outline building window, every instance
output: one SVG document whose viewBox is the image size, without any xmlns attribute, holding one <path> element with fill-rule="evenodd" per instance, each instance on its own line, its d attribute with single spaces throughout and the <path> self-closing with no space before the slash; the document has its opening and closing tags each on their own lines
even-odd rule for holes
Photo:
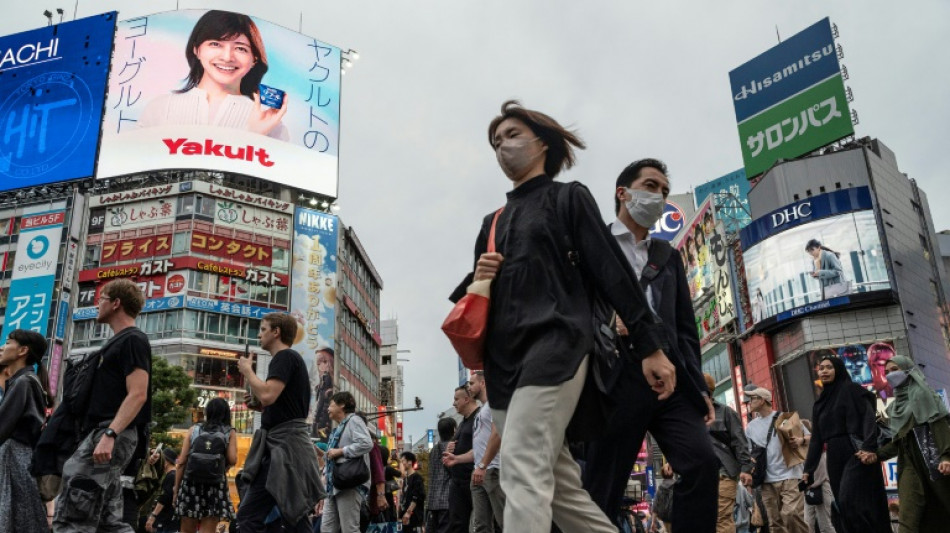
<svg viewBox="0 0 950 533">
<path fill-rule="evenodd" d="M 173 237 L 172 254 L 174 255 L 190 253 L 191 237 L 191 231 L 186 231 L 184 232 L 176 232 Z"/>
<path fill-rule="evenodd" d="M 101 245 L 87 245 L 84 252 L 82 269 L 87 269 L 99 267 L 101 252 Z"/>
</svg>

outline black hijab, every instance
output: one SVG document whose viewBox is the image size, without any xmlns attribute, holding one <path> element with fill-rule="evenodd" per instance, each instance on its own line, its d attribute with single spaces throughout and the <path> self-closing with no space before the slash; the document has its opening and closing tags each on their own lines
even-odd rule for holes
<svg viewBox="0 0 950 533">
<path fill-rule="evenodd" d="M 824 385 L 822 392 L 814 406 L 813 421 L 823 441 L 835 436 L 854 435 L 869 444 L 876 441 L 876 425 L 874 421 L 875 399 L 873 393 L 853 382 L 842 360 L 838 357 L 829 354 L 820 358 L 818 362 L 831 361 L 835 371 L 835 379 L 830 383 Z"/>
</svg>

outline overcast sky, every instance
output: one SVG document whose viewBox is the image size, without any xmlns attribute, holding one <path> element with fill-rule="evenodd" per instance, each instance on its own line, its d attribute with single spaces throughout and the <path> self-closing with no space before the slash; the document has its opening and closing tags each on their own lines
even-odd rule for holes
<svg viewBox="0 0 950 533">
<path fill-rule="evenodd" d="M 406 416 L 406 438 L 418 439 L 436 423 L 436 414 L 450 407 L 458 361 L 439 327 L 450 306 L 445 297 L 471 267 L 474 241 L 482 216 L 503 204 L 510 184 L 498 168 L 487 140 L 487 125 L 505 99 L 516 98 L 576 128 L 590 148 L 580 153 L 577 166 L 562 178 L 582 181 L 592 189 L 606 216 L 612 217 L 612 183 L 621 169 L 634 159 L 658 156 L 669 164 L 674 192 L 680 192 L 740 168 L 742 161 L 727 72 L 777 44 L 776 30 L 784 39 L 828 15 L 837 26 L 859 118 L 856 135 L 878 137 L 896 153 L 899 167 L 928 193 L 937 230 L 950 229 L 950 189 L 946 184 L 950 107 L 945 91 L 950 84 L 946 56 L 950 2 L 938 0 L 907 2 L 879 1 L 846 2 L 672 1 L 456 0 L 398 1 L 180 0 L 180 8 L 216 8 L 241 11 L 297 30 L 303 12 L 302 32 L 337 46 L 359 50 L 361 58 L 343 79 L 340 167 L 340 214 L 345 224 L 353 226 L 384 280 L 381 316 L 399 318 L 400 348 L 411 350 L 405 372 L 407 404 L 418 395 L 427 409 Z M 63 7 L 71 19 L 75 6 L 73 0 L 3 1 L 0 35 L 45 25 L 42 9 Z M 116 9 L 122 19 L 176 8 L 176 1 L 80 0 L 78 17 Z"/>
</svg>

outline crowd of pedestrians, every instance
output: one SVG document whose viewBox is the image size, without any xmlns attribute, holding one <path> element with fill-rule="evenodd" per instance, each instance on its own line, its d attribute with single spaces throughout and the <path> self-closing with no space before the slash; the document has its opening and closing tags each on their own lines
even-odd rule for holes
<svg viewBox="0 0 950 533">
<path fill-rule="evenodd" d="M 264 315 L 257 338 L 271 358 L 262 380 L 251 357 L 240 357 L 237 365 L 249 388 L 244 402 L 259 412 L 261 423 L 236 481 L 240 496 L 236 514 L 231 501 L 227 471 L 237 463 L 237 440 L 226 401 L 209 401 L 203 421 L 187 430 L 180 451 L 166 448 L 147 456 L 151 410 L 151 345 L 134 323 L 144 304 L 143 292 L 132 280 L 113 280 L 100 290 L 97 321 L 114 333 L 101 349 L 69 363 L 61 401 L 48 419 L 51 396 L 42 359 L 48 347 L 42 335 L 20 329 L 10 333 L 0 355 L 0 533 L 134 531 L 121 477 L 145 464 L 155 470 L 157 493 L 144 524 L 147 532 L 213 532 L 225 525 L 243 533 L 286 531 L 336 533 L 407 531 L 435 533 L 676 531 L 694 533 L 765 531 L 776 533 L 939 532 L 950 522 L 950 413 L 910 358 L 898 356 L 885 363 L 886 379 L 896 393 L 884 417 L 878 416 L 875 396 L 852 381 L 842 359 L 826 355 L 816 365 L 821 389 L 810 421 L 780 410 L 771 390 L 753 384 L 744 390 L 749 420 L 714 399 L 715 379 L 701 371 L 698 335 L 682 258 L 667 242 L 649 238 L 649 230 L 662 215 L 671 186 L 666 165 L 655 159 L 639 159 L 622 170 L 611 193 L 617 219 L 604 225 L 593 194 L 582 185 L 553 180 L 572 164 L 584 141 L 552 118 L 509 101 L 489 124 L 488 140 L 512 189 L 503 208 L 484 217 L 475 245 L 473 268 L 450 297 L 457 302 L 472 282 L 491 281 L 492 295 L 484 348 L 484 367 L 452 393 L 458 419 L 440 418 L 423 479 L 415 453 L 400 452 L 396 469 L 351 393 L 318 386 L 321 431 L 329 433 L 326 446 L 313 446 L 308 418 L 312 389 L 304 358 L 292 349 L 298 322 L 285 312 Z M 646 524 L 625 495 L 630 473 L 648 431 L 664 456 L 665 503 Z M 888 504 L 879 462 L 897 456 L 899 505 Z"/>
</svg>

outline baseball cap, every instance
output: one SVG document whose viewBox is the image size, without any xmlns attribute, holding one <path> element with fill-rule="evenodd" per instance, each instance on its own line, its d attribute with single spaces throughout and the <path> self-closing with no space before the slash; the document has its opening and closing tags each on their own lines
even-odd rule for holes
<svg viewBox="0 0 950 533">
<path fill-rule="evenodd" d="M 772 394 L 769 390 L 759 387 L 752 390 L 746 390 L 745 393 L 744 402 L 750 402 L 752 397 L 758 397 L 763 399 L 769 403 L 772 403 Z"/>
</svg>

